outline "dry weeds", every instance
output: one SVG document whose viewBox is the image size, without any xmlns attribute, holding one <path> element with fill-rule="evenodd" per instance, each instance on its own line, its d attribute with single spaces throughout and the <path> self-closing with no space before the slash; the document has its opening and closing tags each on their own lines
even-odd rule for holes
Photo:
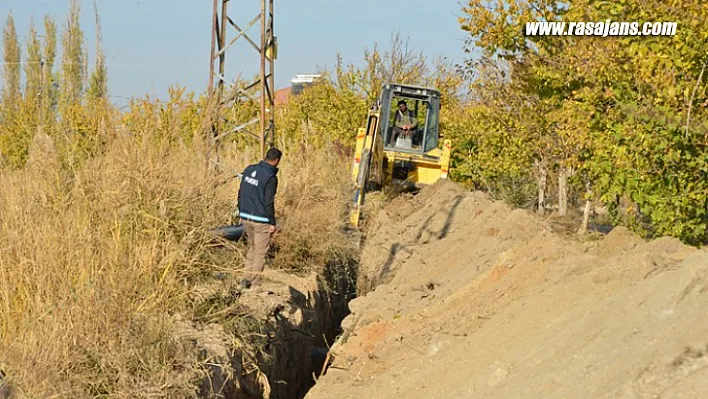
<svg viewBox="0 0 708 399">
<path fill-rule="evenodd" d="M 227 223 L 236 197 L 237 183 L 228 176 L 232 170 L 242 170 L 247 161 L 256 161 L 249 153 L 230 151 L 223 159 L 223 173 L 210 179 L 203 176 L 203 144 L 183 145 L 120 135 L 103 152 L 72 173 L 61 168 L 49 137 L 37 136 L 29 165 L 22 171 L 0 173 L 0 364 L 19 397 L 69 397 L 73 398 L 112 397 L 192 397 L 203 365 L 191 341 L 175 338 L 173 315 L 194 314 L 189 297 L 194 285 L 219 270 L 238 272 L 242 265 L 238 251 L 227 250 L 216 256 L 207 230 Z M 281 228 L 274 247 L 271 266 L 301 271 L 317 270 L 333 258 L 353 256 L 353 247 L 343 231 L 349 161 L 329 151 L 285 144 L 277 206 Z"/>
</svg>

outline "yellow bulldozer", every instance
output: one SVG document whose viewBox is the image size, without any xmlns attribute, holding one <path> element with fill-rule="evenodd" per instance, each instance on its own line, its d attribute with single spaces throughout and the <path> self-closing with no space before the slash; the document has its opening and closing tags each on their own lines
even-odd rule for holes
<svg viewBox="0 0 708 399">
<path fill-rule="evenodd" d="M 401 84 L 389 83 L 383 85 L 379 98 L 369 109 L 365 126 L 358 129 L 352 174 L 355 185 L 355 189 L 350 220 L 355 227 L 359 225 L 361 210 L 367 191 L 375 187 L 381 188 L 395 184 L 419 186 L 428 185 L 448 177 L 451 149 L 451 141 L 447 139 L 440 143 L 441 136 L 439 127 L 440 105 L 441 94 L 437 89 Z"/>
</svg>

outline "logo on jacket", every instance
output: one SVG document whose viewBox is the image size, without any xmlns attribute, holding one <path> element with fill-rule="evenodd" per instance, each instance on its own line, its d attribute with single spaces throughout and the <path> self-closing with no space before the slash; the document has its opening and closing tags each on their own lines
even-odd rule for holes
<svg viewBox="0 0 708 399">
<path fill-rule="evenodd" d="M 257 173 L 258 172 L 254 170 L 250 175 L 252 177 L 244 176 L 244 181 L 247 182 L 247 183 L 257 187 L 259 185 L 259 181 L 256 179 L 255 178 Z"/>
</svg>

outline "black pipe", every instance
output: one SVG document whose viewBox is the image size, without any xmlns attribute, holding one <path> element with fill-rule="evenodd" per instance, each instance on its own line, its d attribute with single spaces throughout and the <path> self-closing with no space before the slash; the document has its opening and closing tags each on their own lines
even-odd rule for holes
<svg viewBox="0 0 708 399">
<path fill-rule="evenodd" d="M 222 226 L 210 231 L 213 233 L 227 240 L 237 242 L 242 236 L 245 232 L 244 226 L 240 223 L 235 225 Z"/>
</svg>

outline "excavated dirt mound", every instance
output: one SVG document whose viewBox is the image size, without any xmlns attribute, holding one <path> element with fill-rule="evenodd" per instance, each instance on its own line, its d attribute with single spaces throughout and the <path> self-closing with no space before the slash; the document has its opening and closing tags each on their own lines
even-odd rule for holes
<svg viewBox="0 0 708 399">
<path fill-rule="evenodd" d="M 350 303 L 352 314 L 343 321 L 345 336 L 331 351 L 336 360 L 306 397 L 312 399 L 343 398 L 703 398 L 708 390 L 708 324 L 704 318 L 708 303 L 708 252 L 685 246 L 670 237 L 647 242 L 618 227 L 601 240 L 584 242 L 555 235 L 533 215 L 490 200 L 482 194 L 466 192 L 451 182 L 443 181 L 421 191 L 418 195 L 393 201 L 378 215 L 363 251 L 359 289 L 364 294 Z"/>
</svg>

